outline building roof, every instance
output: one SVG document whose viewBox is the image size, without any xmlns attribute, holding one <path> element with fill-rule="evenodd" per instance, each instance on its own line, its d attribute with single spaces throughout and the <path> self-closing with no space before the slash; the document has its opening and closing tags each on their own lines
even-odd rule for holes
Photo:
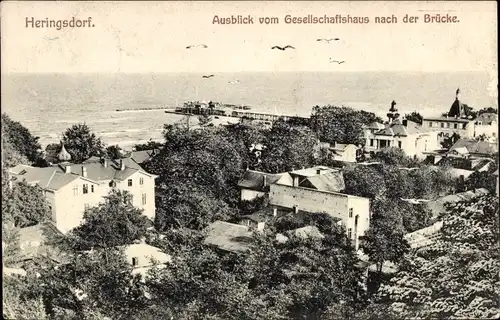
<svg viewBox="0 0 500 320">
<path fill-rule="evenodd" d="M 247 170 L 242 177 L 238 183 L 238 187 L 248 189 L 259 191 L 263 191 L 271 184 L 275 183 L 281 178 L 282 174 L 273 174 L 267 173 L 251 170 Z M 265 186 L 264 184 L 265 181 Z"/>
<path fill-rule="evenodd" d="M 252 235 L 247 226 L 239 225 L 221 221 L 216 221 L 206 228 L 207 233 L 204 244 L 214 245 L 223 250 L 237 253 L 248 251 Z"/>
<path fill-rule="evenodd" d="M 448 116 L 453 117 L 459 117 L 463 118 L 466 117 L 471 116 L 471 114 L 472 108 L 465 104 L 460 101 L 457 95 L 457 97 L 454 101 L 448 113 Z"/>
<path fill-rule="evenodd" d="M 367 125 L 363 125 L 364 128 L 367 129 L 374 129 L 379 130 L 384 128 L 385 127 L 384 124 L 377 122 L 373 122 Z"/>
<path fill-rule="evenodd" d="M 45 189 L 54 190 L 58 190 L 63 187 L 70 183 L 79 178 L 79 175 L 72 175 L 66 174 L 57 168 L 55 167 L 48 167 L 42 168 L 34 167 L 23 165 L 19 165 L 10 169 L 10 171 L 15 179 L 19 181 L 25 180 L 27 184 L 37 184 L 41 187 Z"/>
<path fill-rule="evenodd" d="M 417 134 L 425 132 L 424 128 L 420 125 L 412 121 L 406 120 L 402 123 L 398 120 L 389 124 L 385 124 L 384 128 L 378 131 L 374 132 L 374 135 L 393 136 L 406 136 L 412 134 Z"/>
<path fill-rule="evenodd" d="M 466 123 L 468 123 L 472 121 L 469 119 L 458 118 L 446 116 L 442 116 L 440 117 L 424 118 L 425 121 L 447 122 Z"/>
<path fill-rule="evenodd" d="M 316 176 L 321 174 L 325 174 L 329 172 L 335 171 L 339 171 L 336 169 L 331 168 L 324 166 L 313 166 L 315 167 L 306 168 L 298 170 L 291 171 L 290 174 L 293 176 L 309 177 Z M 320 173 L 317 173 L 319 169 Z"/>
<path fill-rule="evenodd" d="M 494 113 L 482 113 L 476 117 L 475 122 L 477 124 L 481 123 L 481 125 L 490 125 L 494 122 L 498 122 L 498 114 Z"/>
<path fill-rule="evenodd" d="M 458 139 L 455 143 L 448 151 L 464 152 L 464 147 L 468 152 L 470 154 L 477 154 L 492 155 L 498 151 L 498 146 L 497 144 L 485 141 L 481 141 L 472 139 Z"/>
<path fill-rule="evenodd" d="M 59 230 L 50 222 L 46 222 L 48 223 L 39 224 L 32 226 L 19 229 L 19 241 L 21 257 L 21 260 L 30 260 L 37 256 L 42 255 L 47 256 L 54 252 L 54 248 L 47 244 L 48 237 L 52 235 L 61 234 Z"/>
<path fill-rule="evenodd" d="M 335 143 L 334 147 L 329 148 L 334 151 L 338 151 L 343 152 L 348 146 L 352 146 L 357 149 L 357 146 L 353 144 L 347 144 Z"/>
<path fill-rule="evenodd" d="M 453 194 L 441 197 L 434 200 L 426 203 L 427 207 L 436 215 L 442 212 L 444 212 L 445 208 L 445 204 L 450 203 L 455 203 L 460 201 L 469 200 L 482 195 L 489 194 L 488 190 L 484 188 L 478 188 L 480 189 L 470 190 L 465 192 Z"/>
<path fill-rule="evenodd" d="M 311 187 L 318 190 L 332 192 L 337 192 L 341 191 L 345 189 L 345 184 L 343 175 L 340 170 L 335 170 L 327 173 L 314 176 L 306 178 L 306 180 L 301 184 L 306 187 Z"/>
<path fill-rule="evenodd" d="M 154 150 L 149 150 L 135 151 L 131 152 L 130 158 L 139 164 L 143 163 L 149 160 L 155 155 L 159 153 L 160 149 L 152 149 Z"/>
</svg>

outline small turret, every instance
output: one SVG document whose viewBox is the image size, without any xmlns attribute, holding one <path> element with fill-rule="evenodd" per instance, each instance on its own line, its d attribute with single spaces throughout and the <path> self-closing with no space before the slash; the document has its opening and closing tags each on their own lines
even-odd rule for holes
<svg viewBox="0 0 500 320">
<path fill-rule="evenodd" d="M 61 150 L 58 155 L 58 159 L 62 162 L 70 161 L 71 160 L 71 156 L 66 150 L 62 141 L 61 142 Z"/>
<path fill-rule="evenodd" d="M 399 113 L 396 111 L 398 111 L 395 106 L 396 106 L 396 102 L 393 100 L 391 104 L 391 108 L 389 109 L 389 113 L 387 113 L 387 116 L 389 120 L 388 122 L 391 123 L 399 118 Z"/>
</svg>

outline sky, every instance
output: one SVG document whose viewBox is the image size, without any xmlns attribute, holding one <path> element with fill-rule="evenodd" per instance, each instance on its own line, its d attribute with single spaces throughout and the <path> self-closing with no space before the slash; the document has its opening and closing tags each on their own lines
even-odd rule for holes
<svg viewBox="0 0 500 320">
<path fill-rule="evenodd" d="M 1 38 L 2 73 L 39 73 L 48 72 L 71 73 L 97 72 L 106 73 L 190 72 L 335 71 L 407 71 L 411 72 L 488 71 L 496 80 L 497 60 L 497 29 L 496 2 L 422 2 L 264 2 L 142 2 L 1 2 Z M 299 17 L 310 15 L 321 17 L 338 15 L 368 16 L 370 24 L 285 24 L 285 15 Z M 41 20 L 47 18 L 54 20 L 77 18 L 82 20 L 92 18 L 93 28 L 26 28 L 26 17 Z M 254 25 L 220 25 L 212 23 L 215 15 L 222 17 L 241 15 L 254 17 Z M 423 14 L 457 15 L 459 23 L 423 24 Z M 392 16 L 398 17 L 398 24 L 374 24 L 374 16 Z M 260 25 L 258 17 L 279 17 L 279 24 Z M 401 18 L 407 14 L 421 17 L 417 24 L 404 24 Z M 292 45 L 297 49 L 283 51 L 271 50 L 272 45 Z M 185 49 L 187 45 L 205 43 L 209 48 Z M 316 41 L 317 38 L 336 38 L 340 39 L 329 44 Z M 342 64 L 330 63 L 329 58 L 346 61 Z"/>
</svg>

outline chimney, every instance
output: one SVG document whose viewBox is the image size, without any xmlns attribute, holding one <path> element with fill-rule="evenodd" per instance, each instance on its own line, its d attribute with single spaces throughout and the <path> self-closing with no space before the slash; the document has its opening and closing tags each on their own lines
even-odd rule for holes
<svg viewBox="0 0 500 320">
<path fill-rule="evenodd" d="M 403 126 L 405 126 L 406 127 L 408 123 L 408 120 L 407 119 L 403 119 L 402 122 Z"/>
<path fill-rule="evenodd" d="M 267 187 L 267 177 L 265 174 L 263 177 L 263 187 Z"/>
<path fill-rule="evenodd" d="M 293 187 L 298 187 L 299 185 L 299 178 L 298 176 L 294 176 L 293 179 Z"/>
<path fill-rule="evenodd" d="M 293 208 L 294 215 L 295 213 L 296 215 L 299 211 L 299 209 L 298 205 L 295 205 Z"/>
<path fill-rule="evenodd" d="M 103 159 L 103 165 L 106 169 L 108 166 L 108 159 Z"/>
<path fill-rule="evenodd" d="M 120 170 L 124 171 L 123 170 L 125 169 L 125 165 L 122 159 L 120 159 Z"/>
<path fill-rule="evenodd" d="M 273 217 L 276 217 L 277 215 L 277 208 L 273 208 Z"/>
<path fill-rule="evenodd" d="M 67 174 L 71 173 L 71 167 L 72 166 L 68 165 L 66 166 L 65 167 L 65 173 Z"/>
<path fill-rule="evenodd" d="M 83 177 L 87 177 L 87 167 L 86 169 L 83 165 L 82 168 L 82 175 Z"/>
</svg>

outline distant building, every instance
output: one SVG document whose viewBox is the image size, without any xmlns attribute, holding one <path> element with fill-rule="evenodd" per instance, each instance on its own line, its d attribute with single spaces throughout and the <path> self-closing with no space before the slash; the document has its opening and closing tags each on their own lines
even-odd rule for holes
<svg viewBox="0 0 500 320">
<path fill-rule="evenodd" d="M 483 135 L 487 137 L 487 141 L 492 142 L 498 142 L 498 114 L 494 113 L 483 113 L 476 117 L 474 124 L 475 131 L 474 136 L 477 137 Z"/>
<path fill-rule="evenodd" d="M 389 110 L 387 123 L 383 125 L 378 123 L 374 123 L 364 126 L 364 135 L 366 140 L 365 145 L 365 151 L 372 152 L 378 152 L 386 148 L 393 147 L 399 148 L 403 150 L 407 156 L 413 157 L 424 158 L 424 153 L 439 149 L 438 132 L 431 129 L 425 128 L 421 125 L 406 119 L 399 120 L 399 114 L 396 108 L 396 102 L 393 101 Z"/>
<path fill-rule="evenodd" d="M 357 158 L 361 150 L 356 145 L 352 144 L 348 144 L 334 143 L 332 144 L 324 142 L 320 142 L 320 148 L 328 151 L 332 159 L 337 161 L 348 162 L 352 163 L 357 162 Z"/>
<path fill-rule="evenodd" d="M 450 156 L 460 157 L 467 158 L 483 158 L 492 157 L 496 153 L 498 153 L 498 144 L 485 141 L 480 141 L 473 139 L 458 139 L 455 143 L 449 150 L 447 154 Z"/>
<path fill-rule="evenodd" d="M 238 183 L 238 187 L 240 188 L 241 197 L 240 198 L 241 200 L 250 201 L 263 196 L 269 192 L 269 185 L 276 182 L 281 178 L 282 174 L 271 174 L 258 171 L 251 170 L 247 170 L 243 175 L 243 176 Z"/>
<path fill-rule="evenodd" d="M 479 188 L 481 189 L 471 190 L 464 192 L 449 195 L 438 198 L 425 203 L 424 205 L 431 211 L 433 216 L 436 217 L 440 215 L 441 213 L 445 212 L 447 203 L 455 203 L 461 201 L 467 201 L 483 195 L 489 194 L 488 190 L 483 188 Z"/>
<path fill-rule="evenodd" d="M 133 151 L 130 153 L 130 157 L 133 161 L 142 166 L 144 164 L 152 159 L 155 155 L 159 154 L 161 150 L 159 149 L 153 149 L 151 150 Z"/>
<path fill-rule="evenodd" d="M 111 189 L 117 189 L 130 192 L 133 205 L 144 210 L 144 214 L 153 221 L 155 216 L 155 194 L 154 189 L 156 176 L 146 172 L 134 161 L 129 158 L 114 161 L 106 159 L 91 160 L 82 164 L 72 164 L 68 162 L 64 162 L 51 166 L 42 168 L 20 165 L 10 169 L 9 171 L 14 180 L 18 182 L 24 181 L 31 185 L 38 185 L 43 189 L 52 213 L 52 221 L 61 232 L 65 233 L 81 223 L 85 209 L 94 206 L 103 201 L 104 197 L 108 195 Z M 63 146 L 60 157 L 63 161 L 67 161 Z"/>
<path fill-rule="evenodd" d="M 473 121 L 472 108 L 463 103 L 459 100 L 460 90 L 457 88 L 455 100 L 447 113 L 439 117 L 429 118 L 423 118 L 423 128 L 439 131 L 441 137 L 451 136 L 453 133 L 457 133 L 462 137 L 472 138 L 475 134 L 475 122 Z"/>
<path fill-rule="evenodd" d="M 408 243 L 412 249 L 417 249 L 428 246 L 432 244 L 441 237 L 440 231 L 443 225 L 443 221 L 439 221 L 428 227 L 414 231 L 414 232 L 404 235 L 404 238 Z"/>
<path fill-rule="evenodd" d="M 301 187 L 313 189 L 321 191 L 338 192 L 345 190 L 345 184 L 343 175 L 341 170 L 324 166 L 316 166 L 314 167 L 306 168 L 285 173 L 282 174 L 280 179 L 276 182 L 277 184 Z"/>
<path fill-rule="evenodd" d="M 149 269 L 156 265 L 161 266 L 172 261 L 171 256 L 163 252 L 158 248 L 145 243 L 134 243 L 136 244 L 131 244 L 124 247 L 124 253 L 128 263 L 133 267 L 132 274 L 140 274 L 144 277 L 147 273 Z"/>
</svg>

